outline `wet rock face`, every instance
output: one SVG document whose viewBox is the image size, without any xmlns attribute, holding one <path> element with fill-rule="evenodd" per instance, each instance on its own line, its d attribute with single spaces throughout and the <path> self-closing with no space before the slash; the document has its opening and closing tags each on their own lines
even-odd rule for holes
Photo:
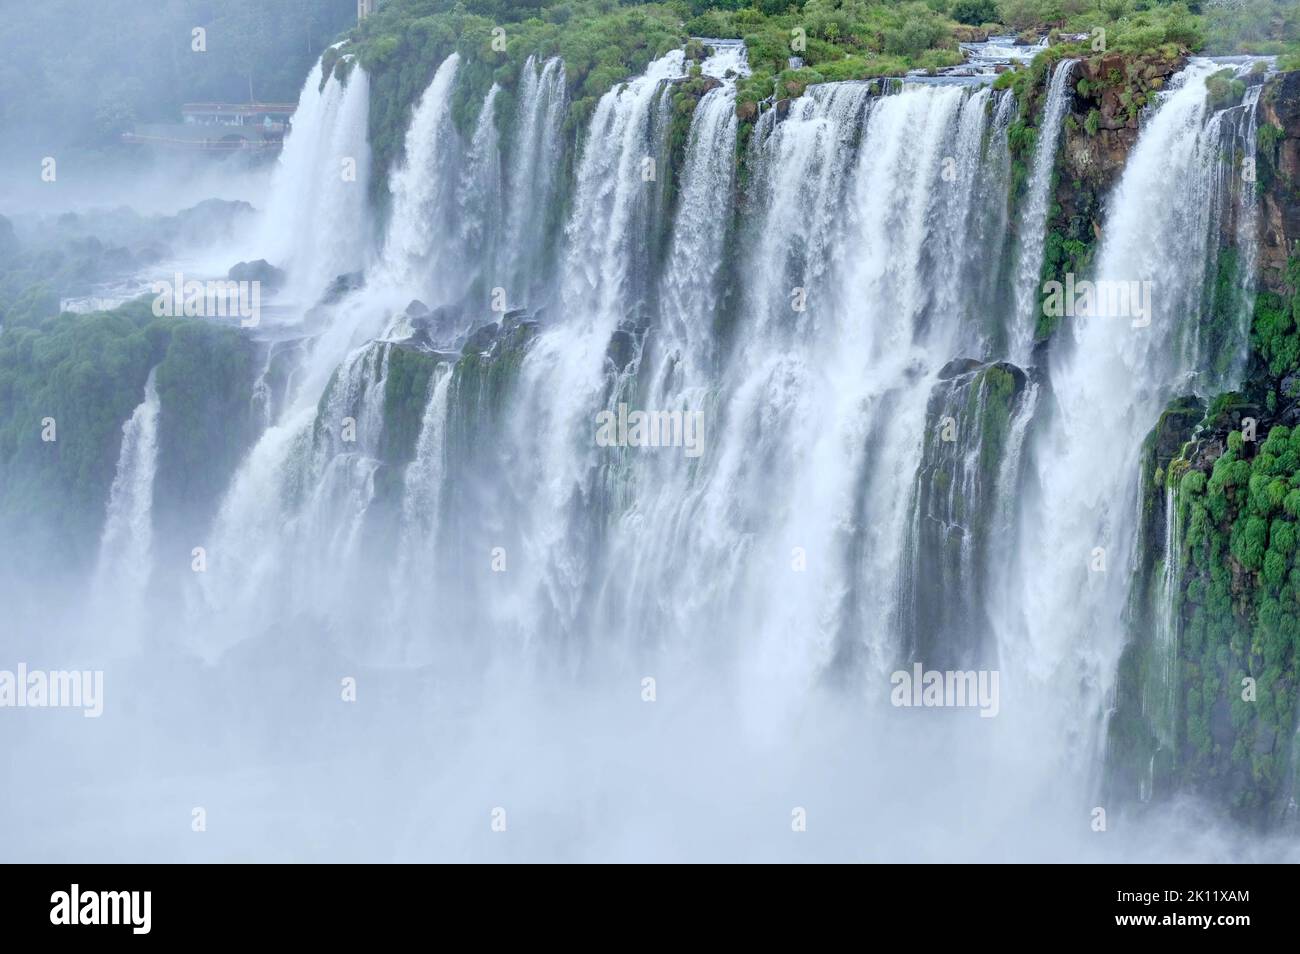
<svg viewBox="0 0 1300 954">
<path fill-rule="evenodd" d="M 938 379 L 942 381 L 950 380 L 964 374 L 980 369 L 985 364 L 978 359 L 966 357 L 958 357 L 945 364 L 938 374 Z"/>
<path fill-rule="evenodd" d="M 1132 57 L 1112 52 L 1078 62 L 1070 82 L 1074 92 L 1062 133 L 1061 173 L 1057 196 L 1065 223 L 1073 222 L 1075 232 L 1087 231 L 1094 239 L 1100 234 L 1102 199 L 1118 181 L 1138 137 L 1141 110 L 1185 64 L 1185 58 Z"/>
<path fill-rule="evenodd" d="M 983 619 L 985 575 L 996 530 L 997 502 L 1016 481 L 1019 457 L 1003 471 L 1014 421 L 1021 411 L 1027 378 L 1022 369 L 1007 362 L 985 363 L 967 357 L 950 360 L 940 371 L 928 401 L 926 435 L 913 492 L 913 520 L 918 530 L 910 553 L 911 570 L 904 578 L 901 621 L 910 658 L 929 660 L 945 668 L 970 668 L 989 658 L 992 637 Z"/>
<path fill-rule="evenodd" d="M 319 303 L 323 305 L 335 304 L 352 292 L 365 286 L 364 274 L 360 271 L 338 275 L 328 286 Z"/>
<path fill-rule="evenodd" d="M 227 276 L 230 281 L 246 282 L 259 282 L 264 289 L 272 291 L 276 290 L 283 286 L 286 277 L 283 271 L 262 259 L 248 262 L 240 262 L 230 268 Z"/>
<path fill-rule="evenodd" d="M 461 349 L 463 353 L 481 353 L 490 351 L 500 335 L 500 324 L 492 322 L 480 326 L 473 330 L 465 341 Z"/>
<path fill-rule="evenodd" d="M 1300 241 L 1300 72 L 1287 72 L 1270 79 L 1265 83 L 1258 105 L 1257 177 L 1261 187 L 1259 264 L 1261 286 L 1267 290 L 1280 293 L 1284 290 L 1287 259 Z"/>
</svg>

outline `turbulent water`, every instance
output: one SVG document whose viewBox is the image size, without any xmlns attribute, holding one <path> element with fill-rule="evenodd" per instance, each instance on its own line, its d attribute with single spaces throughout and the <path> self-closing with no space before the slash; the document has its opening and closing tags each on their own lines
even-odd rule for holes
<svg viewBox="0 0 1300 954">
<path fill-rule="evenodd" d="M 1199 354 L 1194 325 L 1184 319 L 1202 308 L 1210 243 L 1218 239 L 1212 227 L 1213 196 L 1222 161 L 1218 126 L 1206 123 L 1205 80 L 1215 67 L 1196 61 L 1176 79 L 1173 88 L 1147 124 L 1112 197 L 1095 268 L 1098 281 L 1150 283 L 1150 314 L 1099 308 L 1095 314 L 1065 320 L 1065 346 L 1053 349 L 1049 369 L 1051 400 L 1033 440 L 1033 479 L 1027 487 L 1013 574 L 1019 584 L 1018 610 L 1003 617 L 1003 665 L 1052 697 L 1058 704 L 1042 706 L 1079 747 L 1094 752 L 1101 744 L 1101 717 L 1124 637 L 1122 617 L 1133 564 L 1137 505 L 1137 457 L 1144 437 L 1171 396 L 1194 385 L 1209 356 Z M 1240 338 L 1223 345 L 1235 351 L 1245 345 Z M 1153 235 L 1178 236 L 1177 240 L 1152 241 Z"/>
<path fill-rule="evenodd" d="M 306 306 L 313 304 L 321 289 L 337 275 L 364 267 L 370 240 L 365 189 L 369 179 L 370 151 L 367 135 L 369 84 L 365 70 L 354 69 L 343 84 L 334 75 L 321 87 L 322 70 L 319 62 L 306 79 L 293 120 L 293 127 L 272 178 L 269 203 L 254 257 L 267 259 L 288 270 L 294 282 L 290 292 Z"/>
<path fill-rule="evenodd" d="M 153 550 L 152 507 L 158 454 L 157 441 L 160 404 L 155 371 L 150 371 L 143 400 L 122 428 L 122 440 L 115 478 L 110 493 L 93 587 L 92 606 L 95 613 L 109 615 L 125 622 L 124 631 L 138 630 L 143 624 L 144 602 L 152 568 Z"/>
<path fill-rule="evenodd" d="M 1053 70 L 1024 198 L 1009 240 L 1011 94 L 982 85 L 826 83 L 758 116 L 739 171 L 735 79 L 746 71 L 743 46 L 720 44 L 702 70 L 719 82 L 699 99 L 674 169 L 673 92 L 692 70 L 679 49 L 601 97 L 579 137 L 566 136 L 567 80 L 562 61 L 529 59 L 508 98 L 493 83 L 464 130 L 452 117 L 460 57 L 448 57 L 414 105 L 402 157 L 390 172 L 385 231 L 372 239 L 364 185 L 336 182 L 341 156 L 365 157 L 367 78 L 358 66 L 345 84 L 308 77 L 257 253 L 286 267 L 303 303 L 315 304 L 333 276 L 365 267 L 367 287 L 314 310 L 291 379 L 224 495 L 206 542 L 207 571 L 167 577 L 185 591 L 189 646 L 211 664 L 257 645 L 434 681 L 422 700 L 457 696 L 448 759 L 467 790 L 513 789 L 534 814 L 557 813 L 568 771 L 618 803 L 640 804 L 637 757 L 666 779 L 675 763 L 704 786 L 752 785 L 777 820 L 807 795 L 757 766 L 806 767 L 824 795 L 841 746 L 854 790 L 892 799 L 878 817 L 843 823 L 878 840 L 886 858 L 910 852 L 890 831 L 911 819 L 978 818 L 957 854 L 976 852 L 1005 814 L 1054 805 L 1003 847 L 1008 854 L 1048 856 L 1087 825 L 1132 573 L 1139 447 L 1168 398 L 1232 382 L 1244 353 L 1244 329 L 1207 344 L 1181 319 L 1201 308 L 1223 221 L 1231 221 L 1244 262 L 1253 262 L 1254 201 L 1228 186 L 1233 149 L 1253 148 L 1253 100 L 1228 114 L 1206 114 L 1207 63 L 1192 62 L 1150 114 L 1108 207 L 1093 279 L 1152 283 L 1150 324 L 1117 313 L 1065 319 L 1044 367 L 1028 367 L 1053 175 L 1073 63 Z M 147 515 L 157 393 L 151 380 L 144 404 L 128 424 L 103 541 L 105 563 L 149 566 Z M 889 707 L 890 671 L 912 666 L 1000 670 L 1002 719 L 959 719 Z M 632 409 L 677 414 L 678 447 L 606 446 L 598 425 Z M 467 754 L 495 731 L 467 715 L 489 699 L 528 778 Z M 537 700 L 594 691 L 607 726 Z M 657 684 L 666 737 L 643 736 L 631 718 Z M 602 779 L 594 761 L 623 734 L 635 752 Z M 557 749 L 546 732 L 591 730 L 592 748 Z M 637 847 L 585 831 L 595 856 L 624 855 Z M 911 780 L 891 797 L 862 766 Z M 684 782 L 661 782 L 667 804 L 691 804 Z M 945 793 L 948 771 L 970 783 L 964 802 Z M 739 843 L 698 829 L 705 851 Z M 822 810 L 843 821 L 853 809 L 828 796 Z M 942 823 L 921 858 L 949 848 Z M 427 375 L 409 395 L 412 355 Z M 417 406 L 395 416 L 390 392 Z"/>
<path fill-rule="evenodd" d="M 1056 65 L 1051 72 L 1040 124 L 1018 233 L 1021 239 L 1016 272 L 1016 308 L 1020 320 L 1013 334 L 1013 354 L 1018 361 L 1028 360 L 1036 320 L 1047 216 L 1052 200 L 1052 182 L 1062 123 L 1067 108 L 1070 91 L 1068 83 L 1076 64 L 1071 60 L 1063 60 Z"/>
</svg>

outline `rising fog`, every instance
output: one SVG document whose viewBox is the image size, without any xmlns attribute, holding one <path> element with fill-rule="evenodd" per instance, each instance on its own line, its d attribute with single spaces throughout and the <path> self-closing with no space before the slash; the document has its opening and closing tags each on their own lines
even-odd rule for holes
<svg viewBox="0 0 1300 954">
<path fill-rule="evenodd" d="M 442 33 L 451 3 L 392 0 L 358 30 L 355 0 L 46 1 L 6 12 L 0 27 L 0 692 L 5 673 L 84 673 L 98 700 L 0 706 L 0 858 L 7 861 L 1300 861 L 1293 813 L 1250 824 L 1205 792 L 1150 790 L 1157 757 L 1117 782 L 1114 726 L 1145 538 L 1138 515 L 1142 445 L 1171 399 L 1232 389 L 1246 366 L 1186 349 L 1173 317 L 1198 312 L 1228 225 L 1255 221 L 1251 196 L 1217 185 L 1256 123 L 1249 103 L 1213 106 L 1206 91 L 1220 65 L 1200 56 L 1180 65 L 1118 176 L 1093 263 L 1097 279 L 1158 278 L 1151 347 L 1127 351 L 1113 321 L 1046 355 L 1031 316 L 1052 207 L 1053 161 L 1012 158 L 1016 102 L 987 75 L 958 76 L 926 45 L 893 54 L 930 71 L 894 89 L 829 74 L 746 115 L 745 80 L 760 54 L 733 41 L 647 49 L 625 78 L 606 60 L 562 62 L 564 31 L 629 4 L 569 3 L 542 47 L 485 65 Z M 216 153 L 123 141 L 143 127 L 180 125 L 184 104 L 296 104 L 284 148 Z M 257 313 L 163 315 L 159 288 L 180 282 L 257 281 Z M 509 4 L 469 3 L 474 41 L 533 30 Z M 1077 74 L 1056 64 L 1041 80 L 1047 113 L 1065 138 Z M 654 45 L 661 29 L 742 4 L 682 3 L 638 26 Z M 662 413 L 664 441 L 639 445 L 619 407 Z M 1040 20 L 1028 4 L 989 4 L 990 19 L 1021 33 Z M 1255 37 L 1236 15 L 1215 35 L 1224 53 Z M 943 682 L 969 672 L 971 694 L 956 705 Z M 907 15 L 950 23 L 951 3 Z M 1040 231 L 1033 260 L 1009 236 Z M 1034 55 L 984 50 L 1001 68 Z M 690 120 L 673 95 L 693 83 Z"/>
</svg>

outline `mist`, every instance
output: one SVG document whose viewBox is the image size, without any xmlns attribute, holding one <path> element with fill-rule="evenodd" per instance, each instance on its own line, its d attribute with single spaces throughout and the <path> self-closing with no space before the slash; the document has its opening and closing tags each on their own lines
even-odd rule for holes
<svg viewBox="0 0 1300 954">
<path fill-rule="evenodd" d="M 12 862 L 1298 862 L 1290 476 L 1297 452 L 1284 346 L 1265 340 L 1259 314 L 1289 305 L 1285 199 L 1271 174 L 1297 138 L 1287 32 L 1162 4 L 1133 5 L 1111 24 L 1115 51 L 1093 51 L 1082 12 L 993 5 L 971 25 L 955 5 L 736 9 L 733 3 L 381 3 L 184 3 L 143 15 L 130 4 L 51 3 L 0 28 L 0 525 L 0 858 Z M 1042 303 L 1090 284 L 1142 288 L 1141 314 Z M 134 66 L 111 39 L 123 17 L 166 53 Z M 55 30 L 88 59 L 67 72 L 31 38 Z M 1109 56 L 1136 62 L 1124 106 L 1104 89 Z M 15 83 L 54 75 L 42 102 L 13 102 Z M 817 41 L 787 59 L 792 24 Z"/>
</svg>

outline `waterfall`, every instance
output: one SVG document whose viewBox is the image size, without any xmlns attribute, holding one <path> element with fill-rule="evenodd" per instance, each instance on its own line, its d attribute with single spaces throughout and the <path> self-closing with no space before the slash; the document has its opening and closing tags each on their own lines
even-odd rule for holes
<svg viewBox="0 0 1300 954">
<path fill-rule="evenodd" d="M 1014 360 L 1026 364 L 1032 348 L 1040 289 L 1040 280 L 1046 236 L 1045 231 L 1048 212 L 1052 203 L 1052 183 L 1062 124 L 1073 91 L 1069 84 L 1075 64 L 1075 60 L 1063 60 L 1053 67 L 1044 104 L 1018 228 L 1019 243 L 1015 281 L 1016 307 L 1012 353 Z"/>
<path fill-rule="evenodd" d="M 673 231 L 660 282 L 658 320 L 649 336 L 648 353 L 635 362 L 633 378 L 615 393 L 617 399 L 671 414 L 711 416 L 715 410 L 718 361 L 716 346 L 722 300 L 722 274 L 735 197 L 735 149 L 738 126 L 735 110 L 735 77 L 746 73 L 743 45 L 722 45 L 701 64 L 703 73 L 722 79 L 722 85 L 705 93 L 695 107 L 680 176 L 680 191 Z M 681 450 L 650 453 L 629 449 L 608 451 L 605 463 L 614 485 L 617 515 L 610 542 L 595 616 L 606 625 L 630 630 L 631 641 L 660 642 L 670 633 L 686 633 L 699 602 L 688 598 L 666 618 L 644 607 L 666 608 L 671 602 L 662 598 L 662 568 L 691 545 L 687 535 L 701 491 L 696 484 L 697 464 Z M 681 599 L 687 595 L 674 587 L 674 598 Z"/>
<path fill-rule="evenodd" d="M 1043 693 L 1036 710 L 1070 743 L 1063 752 L 1077 765 L 1098 750 L 1102 701 L 1108 693 L 1123 640 L 1122 614 L 1132 567 L 1138 484 L 1137 461 L 1143 438 L 1172 394 L 1195 383 L 1200 360 L 1194 323 L 1185 319 L 1200 312 L 1213 233 L 1212 200 L 1222 161 L 1218 125 L 1206 122 L 1206 80 L 1212 64 L 1196 59 L 1179 75 L 1145 124 L 1109 204 L 1095 272 L 1098 283 L 1137 283 L 1128 309 L 1116 309 L 1110 296 L 1089 314 L 1066 317 L 1053 344 L 1050 361 L 1051 403 L 1033 438 L 1031 476 L 1023 498 L 1016 560 L 1006 566 L 1019 610 L 1000 624 L 1000 653 L 1009 680 L 1016 680 L 1025 694 Z M 1149 309 L 1141 309 L 1143 286 L 1149 290 Z"/>
<path fill-rule="evenodd" d="M 454 189 L 454 177 L 448 173 L 454 161 L 456 132 L 451 119 L 451 95 L 460 60 L 459 54 L 453 53 L 438 67 L 433 79 L 415 106 L 405 140 L 405 161 L 390 176 L 392 208 L 382 260 L 389 283 L 405 285 L 416 295 L 426 291 L 420 275 L 441 245 L 458 231 L 446 212 L 456 206 L 447 199 L 447 191 Z"/>
<path fill-rule="evenodd" d="M 596 107 L 576 174 L 574 206 L 566 231 L 568 247 L 563 268 L 563 302 L 581 317 L 581 327 L 602 350 L 612 330 L 616 315 L 634 309 L 645 294 L 649 278 L 647 233 L 654 227 L 664 162 L 664 138 L 667 108 L 665 81 L 683 74 L 683 51 L 677 50 L 650 64 L 644 75 L 604 95 Z"/>
<path fill-rule="evenodd" d="M 145 594 L 153 568 L 153 491 L 158 459 L 157 434 L 160 405 L 155 369 L 149 372 L 143 399 L 123 426 L 116 472 L 110 492 L 93 583 L 92 606 L 128 630 L 141 625 Z"/>
<path fill-rule="evenodd" d="M 1206 301 L 1208 314 L 1202 318 L 1197 344 L 1199 369 L 1207 392 L 1233 389 L 1246 370 L 1250 324 L 1254 304 L 1259 226 L 1258 199 L 1252 180 L 1247 180 L 1245 162 L 1253 162 L 1256 154 L 1256 109 L 1262 85 L 1247 87 L 1243 104 L 1218 113 L 1208 121 L 1204 136 L 1211 145 L 1217 137 L 1223 156 L 1218 175 L 1212 182 L 1208 201 L 1214 229 L 1219 228 L 1225 243 L 1210 243 L 1206 272 Z M 1239 76 L 1249 70 L 1248 64 L 1240 69 Z"/>
<path fill-rule="evenodd" d="M 508 301 L 521 304 L 538 302 L 544 298 L 545 268 L 549 263 L 545 251 L 550 231 L 548 217 L 557 193 L 562 165 L 562 127 L 567 106 L 565 69 L 562 60 L 552 57 L 539 67 L 535 57 L 530 56 L 524 66 L 517 109 L 516 130 L 505 202 L 508 211 L 505 225 L 504 278 L 499 286 L 506 289 Z"/>
<path fill-rule="evenodd" d="M 1181 604 L 1181 538 L 1174 486 L 1168 485 L 1164 494 L 1164 521 L 1163 562 L 1148 684 L 1143 691 L 1143 710 L 1149 719 L 1162 749 L 1172 758 L 1176 751 L 1176 727 L 1179 687 L 1178 647 L 1179 637 L 1178 608 Z"/>
<path fill-rule="evenodd" d="M 298 448 L 335 371 L 348 355 L 355 355 L 349 367 L 355 368 L 356 350 L 378 334 L 394 312 L 418 294 L 428 295 L 429 283 L 425 275 L 438 252 L 456 245 L 458 212 L 473 194 L 473 179 L 460 180 L 455 160 L 460 143 L 450 117 L 452 83 L 460 58 L 452 52 L 440 66 L 413 111 L 406 139 L 406 156 L 389 177 L 393 203 L 382 254 L 363 294 L 349 296 L 329 309 L 325 329 L 312 340 L 294 377 L 294 388 L 281 413 L 281 425 L 268 429 L 246 463 L 246 469 L 258 460 L 268 472 L 291 466 L 288 459 L 264 460 L 263 454 L 289 454 Z M 269 520 L 267 497 L 261 503 L 250 500 L 230 506 L 246 514 L 260 509 Z M 238 476 L 229 493 L 234 494 L 242 486 L 253 492 L 256 485 L 243 485 Z M 447 267 L 445 274 L 463 273 L 463 269 Z M 484 147 L 489 161 L 494 161 L 493 151 Z"/>
<path fill-rule="evenodd" d="M 466 157 L 457 199 L 458 245 L 466 262 L 472 264 L 477 275 L 491 277 L 495 274 L 498 238 L 496 224 L 502 218 L 501 171 L 500 147 L 496 119 L 496 101 L 501 87 L 493 83 L 485 97 Z M 489 296 L 483 289 L 480 296 L 486 300 Z"/>
<path fill-rule="evenodd" d="M 744 189 L 735 179 L 735 77 L 745 73 L 743 47 L 716 47 L 702 71 L 722 81 L 695 104 L 672 209 L 663 186 L 673 85 L 686 75 L 682 51 L 674 51 L 599 99 L 583 137 L 555 276 L 528 257 L 546 228 L 542 208 L 510 198 L 558 161 L 565 75 L 558 59 L 524 65 L 513 132 L 500 142 L 495 121 L 501 89 L 493 83 L 464 142 L 449 118 L 459 58 L 447 58 L 414 108 L 404 158 L 393 171 L 391 220 L 381 268 L 367 295 L 341 302 L 295 378 L 296 390 L 232 484 L 214 532 L 214 551 L 235 559 L 248 590 L 220 601 L 322 609 L 387 532 L 376 508 L 387 485 L 382 441 L 391 340 L 367 343 L 414 292 L 450 305 L 468 288 L 472 264 L 446 247 L 448 222 L 482 277 L 506 273 L 513 288 L 556 287 L 559 316 L 451 368 L 435 353 L 423 414 L 390 516 L 400 571 L 383 584 L 386 626 L 399 636 L 437 590 L 445 618 L 536 650 L 557 639 L 578 653 L 599 628 L 618 632 L 629 651 L 672 642 L 688 655 L 736 652 L 712 643 L 712 619 L 726 618 L 749 642 L 736 659 L 756 692 L 794 704 L 800 687 L 836 671 L 876 680 L 899 660 L 1001 660 L 1017 676 L 1047 684 L 1077 665 L 1085 675 L 1073 723 L 1087 724 L 1112 670 L 1127 540 L 1127 458 L 1165 396 L 1196 378 L 1200 351 L 1169 317 L 1198 306 L 1213 227 L 1204 206 L 1220 171 L 1204 104 L 1204 67 L 1190 66 L 1150 119 L 1110 207 L 1097 277 L 1149 277 L 1161 290 L 1150 329 L 1100 317 L 1066 322 L 1043 381 L 1003 362 L 994 264 L 1003 255 L 1012 99 L 979 85 L 842 83 L 816 85 L 781 109 L 765 109 L 752 130 Z M 596 414 L 623 406 L 702 417 L 704 453 L 597 445 Z M 1071 64 L 1053 71 L 1025 217 L 1044 215 Z M 498 577 L 448 564 L 437 552 L 469 552 L 477 562 L 500 549 L 511 569 Z M 1093 547 L 1106 548 L 1109 584 L 1086 572 Z M 1151 223 L 1181 244 L 1144 248 Z M 356 619 L 374 599 L 362 596 L 338 613 Z M 338 439 L 342 420 L 355 420 L 357 443 Z M 1082 591 L 1092 617 L 1072 621 Z M 390 338 L 411 331 L 409 322 L 388 322 Z M 301 558 L 328 552 L 327 570 Z"/>
<path fill-rule="evenodd" d="M 730 83 L 736 78 L 750 75 L 751 71 L 748 64 L 747 51 L 743 41 L 731 39 L 700 38 L 704 46 L 710 50 L 710 54 L 700 64 L 702 74 L 723 80 Z"/>
<path fill-rule="evenodd" d="M 749 715 L 764 722 L 796 704 L 801 689 L 847 659 L 867 664 L 873 677 L 903 649 L 888 628 L 897 614 L 912 482 L 925 437 L 925 400 L 949 355 L 983 339 L 982 298 L 949 291 L 987 250 L 970 238 L 988 228 L 987 207 L 963 187 L 986 170 L 998 175 L 996 136 L 988 128 L 989 90 L 917 85 L 880 98 L 869 83 L 814 86 L 779 119 L 769 110 L 754 129 L 737 274 L 744 276 L 734 348 L 714 358 L 716 293 L 695 249 L 718 246 L 729 224 L 716 196 L 731 179 L 727 165 L 696 150 L 712 136 L 732 137 L 712 111 L 727 89 L 713 90 L 696 106 L 672 246 L 667 257 L 654 359 L 641 372 L 648 383 L 623 390 L 666 410 L 699 409 L 704 415 L 704 455 L 693 461 L 681 452 L 610 449 L 603 465 L 622 478 L 599 593 L 601 626 L 629 634 L 637 645 L 668 645 L 684 658 L 724 658 L 741 669 Z M 696 189 L 704 173 L 716 186 Z M 714 631 L 720 618 L 733 638 Z"/>
<path fill-rule="evenodd" d="M 365 630 L 368 604 L 360 593 L 374 569 L 363 558 L 363 533 L 375 491 L 384 421 L 383 403 L 391 346 L 378 342 L 353 351 L 332 378 L 317 408 L 305 407 L 289 412 L 286 419 L 266 431 L 239 471 L 218 512 L 209 540 L 207 571 L 197 575 L 197 605 L 191 607 L 207 624 L 195 635 L 198 650 L 207 655 L 218 653 L 267 618 L 289 617 L 296 613 L 318 613 Z"/>
<path fill-rule="evenodd" d="M 1133 745 L 1146 763 L 1154 727 L 1160 755 L 1122 779 L 1145 798 L 1160 795 L 1184 703 L 1179 648 L 1183 586 L 1176 485 L 1165 496 L 1163 576 L 1153 576 L 1160 529 L 1146 460 L 1172 452 L 1145 438 L 1175 395 L 1190 395 L 1180 426 L 1243 375 L 1261 211 L 1239 179 L 1256 144 L 1256 86 L 1239 107 L 1207 106 L 1207 79 L 1217 67 L 1197 58 L 1160 90 L 1107 201 L 1089 272 L 1052 337 L 1034 341 L 1050 210 L 1075 62 L 1060 62 L 1037 91 L 1043 103 L 1020 203 L 1011 146 L 1019 104 L 1013 92 L 952 76 L 821 83 L 753 103 L 744 43 L 699 38 L 593 97 L 616 66 L 483 51 L 309 79 L 259 227 L 259 247 L 291 273 L 285 308 L 294 318 L 252 343 L 265 348 L 261 372 L 239 353 L 260 433 L 218 500 L 172 521 L 174 423 L 189 410 L 162 406 L 154 375 L 124 429 L 94 580 L 96 613 L 147 633 L 171 624 L 147 597 L 175 592 L 174 669 L 215 696 L 229 682 L 284 695 L 229 731 L 238 758 L 251 730 L 271 726 L 303 764 L 329 747 L 322 774 L 366 770 L 401 755 L 402 780 L 447 806 L 448 827 L 489 837 L 483 807 L 510 805 L 514 845 L 597 830 L 577 816 L 612 805 L 624 842 L 680 824 L 701 793 L 759 807 L 736 823 L 739 843 L 767 824 L 785 838 L 787 805 L 812 805 L 812 835 L 907 857 L 988 853 L 988 831 L 1012 832 L 1000 852 L 1052 858 L 1079 850 L 1116 683 L 1130 678 L 1142 695 Z M 1002 680 L 996 717 L 901 704 L 891 690 L 897 672 L 975 670 Z M 412 108 L 370 227 L 365 136 L 371 92 L 390 117 Z M 1121 669 L 1140 566 L 1143 622 L 1151 622 Z M 162 399 L 174 395 L 172 372 L 203 359 L 181 351 L 166 355 Z M 341 272 L 364 270 L 365 287 L 319 294 Z M 152 491 L 162 449 L 157 560 L 152 554 Z M 357 675 L 362 703 L 336 698 L 339 678 Z M 566 809 L 575 778 L 592 780 L 590 800 Z M 244 394 L 208 407 L 245 413 Z M 160 348 L 153 325 L 130 346 Z M 339 176 L 343 158 L 356 157 L 357 182 Z"/>
<path fill-rule="evenodd" d="M 735 86 L 728 84 L 708 92 L 697 105 L 688 140 L 678 209 L 660 293 L 661 308 L 659 374 L 698 384 L 709 363 L 714 335 L 713 318 L 719 305 L 719 277 L 732 204 L 734 179 L 734 154 L 738 123 L 735 114 Z M 655 390 L 662 394 L 672 385 L 665 382 Z"/>
<path fill-rule="evenodd" d="M 359 65 L 353 66 L 344 85 L 333 74 L 321 89 L 321 65 L 318 61 L 303 86 L 288 135 L 272 178 L 269 203 L 262 217 L 254 257 L 263 257 L 289 272 L 290 284 L 283 297 L 311 306 L 336 276 L 361 269 L 365 264 L 369 236 L 366 191 L 369 179 L 370 149 L 367 137 L 370 79 Z"/>
<path fill-rule="evenodd" d="M 452 376 L 445 365 L 439 365 L 430 389 L 430 394 L 422 419 L 415 457 L 407 469 L 405 477 L 405 493 L 403 504 L 404 528 L 408 534 L 420 537 L 425 546 L 436 534 L 445 466 L 446 430 L 449 388 Z"/>
<path fill-rule="evenodd" d="M 519 416 L 511 436 L 514 457 L 529 475 L 522 485 L 535 500 L 522 508 L 529 577 L 522 585 L 535 595 L 519 628 L 534 634 L 574 627 L 590 578 L 592 551 L 598 544 L 594 510 L 599 506 L 592 421 L 608 397 L 609 375 L 625 369 L 611 366 L 610 347 L 617 329 L 643 321 L 652 287 L 651 240 L 660 224 L 670 100 L 666 82 L 683 74 L 683 52 L 678 49 L 651 63 L 643 75 L 603 95 L 591 118 L 577 170 L 561 280 L 562 323 L 545 329 L 523 363 L 518 401 L 529 413 Z"/>
</svg>

